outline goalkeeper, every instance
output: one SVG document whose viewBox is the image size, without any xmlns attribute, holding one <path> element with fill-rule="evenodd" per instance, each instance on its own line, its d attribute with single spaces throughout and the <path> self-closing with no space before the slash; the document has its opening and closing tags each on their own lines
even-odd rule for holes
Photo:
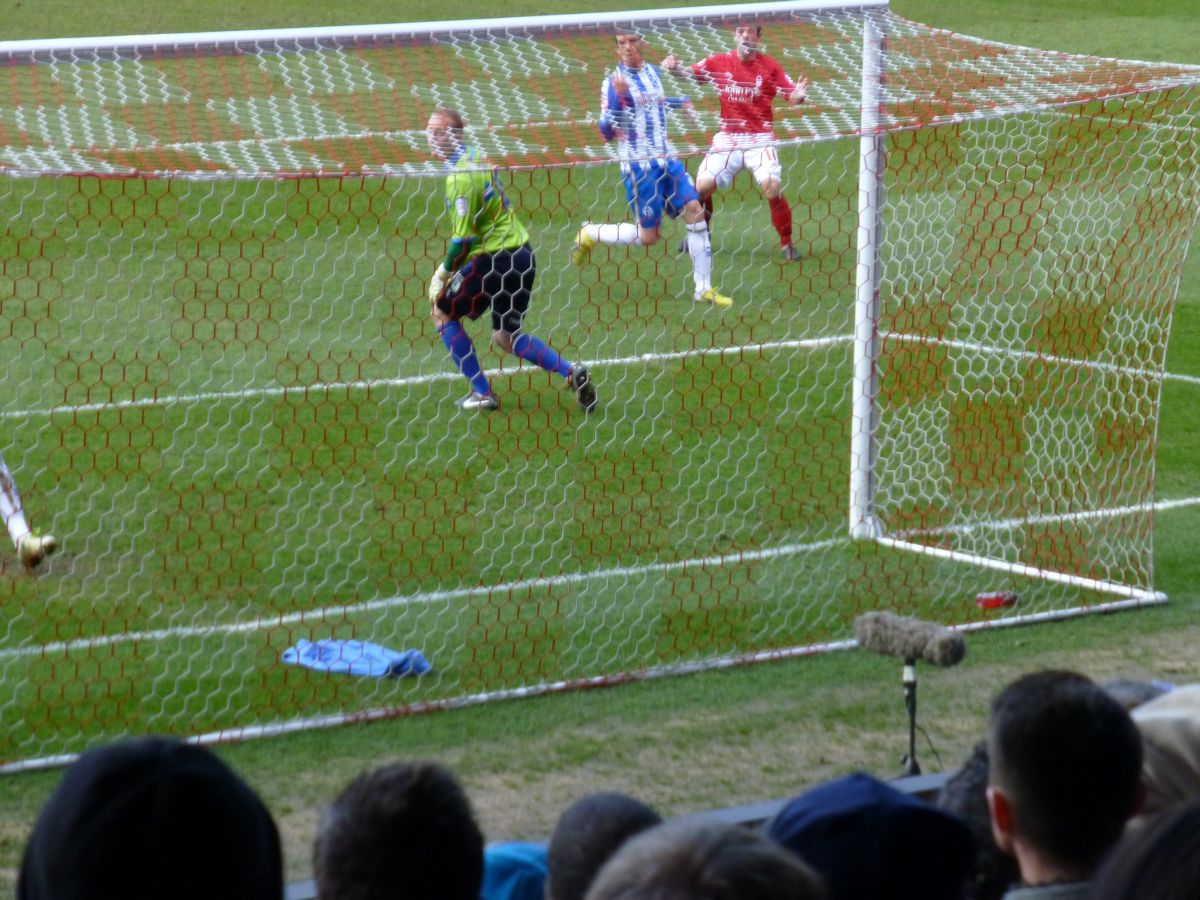
<svg viewBox="0 0 1200 900">
<path fill-rule="evenodd" d="M 14 479 L 1 454 L 0 457 L 0 513 L 17 551 L 19 560 L 28 571 L 34 569 L 48 556 L 55 552 L 58 546 L 57 541 L 53 535 L 42 535 L 31 530 L 24 515 L 22 504 Z"/>
<path fill-rule="evenodd" d="M 733 29 L 734 50 L 709 57 L 696 63 L 684 72 L 682 64 L 673 53 L 663 60 L 662 68 L 676 77 L 688 75 L 698 83 L 711 83 L 720 97 L 721 129 L 715 136 L 697 175 L 696 183 L 707 218 L 711 222 L 713 194 L 717 187 L 728 187 L 743 168 L 751 170 L 768 204 L 772 225 L 778 233 L 784 259 L 799 260 L 799 255 L 792 241 L 792 212 L 782 193 L 782 169 L 775 145 L 773 99 L 779 94 L 795 107 L 807 100 L 808 79 L 802 77 L 794 83 L 774 59 L 762 52 L 761 26 L 742 25 Z"/>
<path fill-rule="evenodd" d="M 438 332 L 456 365 L 471 385 L 471 392 L 459 404 L 462 409 L 498 410 L 500 404 L 480 364 L 472 341 L 460 322 L 464 318 L 475 319 L 490 307 L 494 343 L 502 349 L 563 377 L 586 412 L 596 408 L 596 393 L 585 366 L 569 363 L 542 340 L 521 331 L 536 273 L 536 262 L 526 229 L 513 212 L 496 176 L 476 149 L 466 147 L 463 138 L 464 122 L 459 112 L 449 109 L 436 109 L 427 123 L 427 139 L 434 155 L 447 162 L 446 203 L 453 227 L 445 262 L 437 266 L 427 293 Z"/>
</svg>

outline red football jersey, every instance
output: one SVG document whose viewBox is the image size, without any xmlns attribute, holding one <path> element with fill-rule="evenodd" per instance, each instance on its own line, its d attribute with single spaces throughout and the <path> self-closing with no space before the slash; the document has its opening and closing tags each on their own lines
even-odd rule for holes
<svg viewBox="0 0 1200 900">
<path fill-rule="evenodd" d="M 693 65 L 690 70 L 697 81 L 711 81 L 720 97 L 722 131 L 728 133 L 773 133 L 773 100 L 776 94 L 789 95 L 795 88 L 795 84 L 774 59 L 766 54 L 756 53 L 749 62 L 741 62 L 735 50 L 712 56 Z"/>
</svg>

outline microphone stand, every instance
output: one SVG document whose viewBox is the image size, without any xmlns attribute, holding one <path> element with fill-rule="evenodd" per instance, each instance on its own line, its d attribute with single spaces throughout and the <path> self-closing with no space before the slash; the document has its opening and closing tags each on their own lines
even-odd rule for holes
<svg viewBox="0 0 1200 900">
<path fill-rule="evenodd" d="M 904 664 L 902 680 L 904 687 L 905 704 L 909 717 L 909 747 L 907 755 L 902 759 L 905 767 L 902 776 L 908 776 L 922 774 L 916 758 L 916 726 L 917 704 L 917 686 L 916 663 L 915 658 L 906 658 Z"/>
</svg>

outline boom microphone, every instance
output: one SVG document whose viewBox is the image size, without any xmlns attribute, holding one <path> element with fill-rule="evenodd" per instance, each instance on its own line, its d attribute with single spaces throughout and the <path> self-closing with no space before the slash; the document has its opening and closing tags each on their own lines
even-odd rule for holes
<svg viewBox="0 0 1200 900">
<path fill-rule="evenodd" d="M 882 655 L 898 657 L 907 661 L 921 660 L 943 667 L 955 666 L 964 658 L 966 650 L 965 641 L 961 634 L 941 625 L 901 616 L 888 612 L 869 612 L 855 619 L 854 629 L 858 644 L 863 648 Z"/>
</svg>

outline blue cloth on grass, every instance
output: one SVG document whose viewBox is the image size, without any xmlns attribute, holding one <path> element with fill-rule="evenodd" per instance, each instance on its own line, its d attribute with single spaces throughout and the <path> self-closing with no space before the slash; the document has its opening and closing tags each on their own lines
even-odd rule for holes
<svg viewBox="0 0 1200 900">
<path fill-rule="evenodd" d="M 398 652 L 378 644 L 356 640 L 326 639 L 311 641 L 300 639 L 295 646 L 285 650 L 282 656 L 283 662 L 307 667 L 319 671 L 372 677 L 420 675 L 428 672 L 433 668 L 420 651 L 414 649 Z"/>
</svg>

